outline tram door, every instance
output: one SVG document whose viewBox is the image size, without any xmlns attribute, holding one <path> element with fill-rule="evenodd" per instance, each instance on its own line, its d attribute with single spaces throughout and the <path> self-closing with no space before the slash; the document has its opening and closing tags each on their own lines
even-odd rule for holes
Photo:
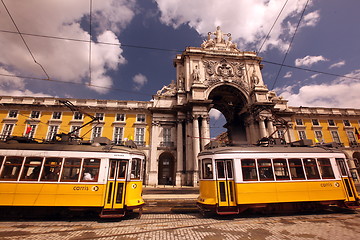
<svg viewBox="0 0 360 240">
<path fill-rule="evenodd" d="M 347 195 L 348 201 L 355 201 L 355 199 L 356 191 L 354 186 L 350 180 L 351 179 L 350 174 L 348 170 L 347 166 L 344 159 L 340 158 L 337 158 L 336 161 L 338 167 L 341 174 L 343 183 L 345 187 L 345 190 Z"/>
<path fill-rule="evenodd" d="M 105 200 L 105 204 L 104 209 L 119 209 L 124 207 L 126 180 L 128 164 L 128 160 L 118 160 L 110 159 L 108 179 L 107 183 Z"/>
<path fill-rule="evenodd" d="M 233 168 L 233 160 L 231 159 L 228 159 L 224 160 L 215 160 L 217 175 L 216 173 L 217 194 L 219 207 L 226 206 L 236 206 L 235 187 Z"/>
</svg>

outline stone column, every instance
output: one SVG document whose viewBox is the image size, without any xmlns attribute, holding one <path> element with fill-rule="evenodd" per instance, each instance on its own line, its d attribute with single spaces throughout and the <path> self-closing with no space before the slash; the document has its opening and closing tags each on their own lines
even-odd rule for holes
<svg viewBox="0 0 360 240">
<path fill-rule="evenodd" d="M 189 119 L 187 120 L 186 121 L 186 177 L 185 184 L 188 185 L 190 184 L 192 180 L 192 176 L 193 164 L 194 164 L 193 159 L 193 130 L 192 123 Z"/>
<path fill-rule="evenodd" d="M 201 132 L 202 140 L 201 138 L 202 142 L 202 149 L 204 149 L 204 146 L 210 142 L 210 135 L 209 118 L 207 116 L 203 116 L 202 119 L 202 125 Z"/>
<path fill-rule="evenodd" d="M 260 138 L 266 137 L 267 135 L 267 133 L 265 125 L 264 118 L 260 117 L 262 118 L 259 118 L 259 126 L 260 134 Z"/>
<path fill-rule="evenodd" d="M 199 134 L 200 136 L 199 126 L 199 122 L 198 117 L 199 116 L 195 115 L 193 121 L 193 159 L 192 157 L 193 165 L 193 176 L 192 178 L 193 186 L 197 186 L 198 182 L 198 174 L 197 176 L 198 170 L 198 165 L 197 156 L 200 151 L 200 141 Z"/>
<path fill-rule="evenodd" d="M 159 122 L 153 122 L 152 125 L 151 144 L 150 158 L 148 164 L 148 185 L 157 185 L 158 183 L 158 169 L 157 152 L 157 148 L 159 144 L 159 135 L 160 131 Z"/>
<path fill-rule="evenodd" d="M 268 135 L 269 137 L 270 135 L 274 138 L 275 138 L 276 133 L 274 133 L 275 129 L 274 128 L 273 122 L 270 118 L 267 123 Z M 271 135 L 272 133 L 274 135 Z"/>
<path fill-rule="evenodd" d="M 182 184 L 183 163 L 183 125 L 182 121 L 178 121 L 177 124 L 177 161 L 176 180 L 176 186 L 181 186 Z"/>
</svg>

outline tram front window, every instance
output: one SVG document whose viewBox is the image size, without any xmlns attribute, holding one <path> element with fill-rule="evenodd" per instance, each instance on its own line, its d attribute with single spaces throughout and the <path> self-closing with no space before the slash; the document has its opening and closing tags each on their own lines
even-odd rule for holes
<svg viewBox="0 0 360 240">
<path fill-rule="evenodd" d="M 141 167 L 141 159 L 132 159 L 131 162 L 131 179 L 140 179 Z"/>
<path fill-rule="evenodd" d="M 20 181 L 34 181 L 38 180 L 40 174 L 41 166 L 43 158 L 37 157 L 27 157 L 25 161 L 21 176 Z"/>
<path fill-rule="evenodd" d="M 203 175 L 203 179 L 213 179 L 213 173 L 212 160 L 210 159 L 204 159 L 202 162 L 203 169 L 202 170 Z"/>
<path fill-rule="evenodd" d="M 20 170 L 22 165 L 23 159 L 23 157 L 13 156 L 8 156 L 10 157 L 6 157 L 3 168 L 1 173 L 0 178 L 9 181 L 16 181 L 18 178 Z"/>
</svg>

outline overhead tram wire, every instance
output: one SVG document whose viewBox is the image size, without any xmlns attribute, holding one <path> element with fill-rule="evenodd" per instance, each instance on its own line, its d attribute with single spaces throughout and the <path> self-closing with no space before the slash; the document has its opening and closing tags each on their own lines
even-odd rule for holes
<svg viewBox="0 0 360 240">
<path fill-rule="evenodd" d="M 274 22 L 268 33 L 264 39 L 261 46 L 260 47 L 257 51 L 257 53 L 260 53 L 262 48 L 267 40 L 268 40 L 268 38 L 271 32 L 280 16 L 284 9 L 287 4 L 288 0 L 286 0 L 286 1 L 283 6 Z"/>
<path fill-rule="evenodd" d="M 35 63 L 39 65 L 42 70 L 45 74 L 47 78 L 47 80 L 50 80 L 50 78 L 48 74 L 44 68 L 35 58 L 33 54 L 25 40 L 16 23 L 6 5 L 4 1 L 2 0 L 1 1 L 5 9 L 14 25 L 17 30 L 17 31 L 26 47 L 32 58 Z"/>
<path fill-rule="evenodd" d="M 92 80 L 92 0 L 89 0 L 89 33 L 89 86 L 91 86 Z"/>
<path fill-rule="evenodd" d="M 291 48 L 291 46 L 293 42 L 298 29 L 305 12 L 306 9 L 309 2 L 309 0 L 307 0 L 297 25 L 295 29 L 295 31 L 290 42 L 287 50 L 284 56 L 283 60 L 281 64 L 278 72 L 274 82 L 271 88 L 272 89 L 274 88 L 275 84 L 276 84 L 278 79 L 283 66 L 284 66 L 284 63 Z"/>
</svg>

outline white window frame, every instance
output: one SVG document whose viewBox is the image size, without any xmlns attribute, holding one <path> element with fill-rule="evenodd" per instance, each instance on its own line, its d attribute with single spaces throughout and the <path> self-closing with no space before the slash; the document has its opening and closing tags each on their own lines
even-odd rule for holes
<svg viewBox="0 0 360 240">
<path fill-rule="evenodd" d="M 81 129 L 78 129 L 82 127 L 80 126 L 71 126 L 70 131 L 70 132 L 74 132 L 72 131 L 76 130 L 73 134 L 79 137 L 80 135 L 80 133 Z"/>
<path fill-rule="evenodd" d="M 328 125 L 331 126 L 336 126 L 335 120 L 331 119 L 328 119 Z M 331 120 L 333 123 L 332 125 L 330 122 Z"/>
<path fill-rule="evenodd" d="M 54 113 L 53 111 L 52 118 L 52 119 L 56 120 L 60 120 L 62 116 L 62 112 L 60 111 L 55 111 Z"/>
<path fill-rule="evenodd" d="M 9 118 L 17 118 L 17 117 L 19 113 L 19 111 L 17 110 L 9 110 L 8 117 Z M 16 116 L 13 116 L 14 115 Z"/>
<path fill-rule="evenodd" d="M 14 127 L 15 124 L 4 124 L 3 127 L 1 136 L 1 140 L 6 140 L 7 137 L 11 136 L 13 131 Z"/>
<path fill-rule="evenodd" d="M 318 130 L 317 130 L 315 131 L 314 132 L 315 138 L 320 142 L 324 141 L 323 140 L 323 135 L 322 131 Z"/>
<path fill-rule="evenodd" d="M 123 127 L 116 126 L 115 128 L 114 126 L 114 131 L 113 140 L 114 144 L 119 144 L 121 143 L 123 139 L 124 129 Z"/>
<path fill-rule="evenodd" d="M 98 118 L 99 121 L 104 121 L 105 117 L 105 114 L 103 113 L 95 113 L 95 117 Z"/>
<path fill-rule="evenodd" d="M 345 127 L 351 127 L 351 122 L 349 120 L 345 119 L 344 121 L 343 119 L 343 123 Z"/>
<path fill-rule="evenodd" d="M 74 112 L 73 116 L 73 120 L 83 120 L 83 113 L 77 111 L 75 112 Z M 78 117 L 81 116 L 81 118 Z"/>
<path fill-rule="evenodd" d="M 298 132 L 299 138 L 300 140 L 307 139 L 306 135 L 306 131 L 302 130 L 299 130 Z"/>
<path fill-rule="evenodd" d="M 166 143 L 170 143 L 171 141 L 171 128 L 163 128 L 163 142 Z"/>
<path fill-rule="evenodd" d="M 48 129 L 47 138 L 45 138 L 49 141 L 53 140 L 58 132 L 59 128 L 59 126 L 57 125 L 49 125 Z"/>
<path fill-rule="evenodd" d="M 297 125 L 303 126 L 304 124 L 303 125 L 303 120 L 301 119 L 295 119 L 296 126 Z"/>
<path fill-rule="evenodd" d="M 320 123 L 318 119 L 311 119 L 313 127 L 314 126 L 320 126 Z M 315 123 L 316 123 L 316 124 L 315 125 Z"/>
<path fill-rule="evenodd" d="M 136 121 L 136 122 L 141 123 L 145 123 L 146 119 L 146 115 L 144 114 L 137 114 Z"/>
<path fill-rule="evenodd" d="M 350 143 L 357 142 L 354 132 L 349 130 L 350 131 L 346 131 L 347 136 Z"/>
<path fill-rule="evenodd" d="M 338 131 L 331 131 L 331 134 L 333 141 L 337 143 L 341 143 L 341 141 L 340 137 L 338 133 Z M 337 136 L 334 136 L 335 135 Z"/>
<path fill-rule="evenodd" d="M 32 111 L 31 110 L 30 117 L 32 119 L 39 119 L 41 115 L 41 112 L 39 111 L 34 111 L 36 110 Z"/>
<path fill-rule="evenodd" d="M 102 136 L 102 132 L 103 128 L 102 126 L 95 126 L 97 127 L 93 127 L 92 138 L 93 139 L 96 137 L 100 137 Z"/>
<path fill-rule="evenodd" d="M 27 137 L 30 138 L 34 138 L 35 133 L 37 126 L 38 125 L 32 124 L 28 126 L 32 127 L 31 128 L 30 132 L 27 134 Z"/>
<path fill-rule="evenodd" d="M 140 146 L 145 145 L 145 128 L 143 127 L 138 127 L 140 128 L 135 128 L 135 143 Z"/>
<path fill-rule="evenodd" d="M 121 113 L 117 113 L 115 117 L 115 121 L 118 122 L 124 122 L 126 118 L 125 114 Z"/>
</svg>

